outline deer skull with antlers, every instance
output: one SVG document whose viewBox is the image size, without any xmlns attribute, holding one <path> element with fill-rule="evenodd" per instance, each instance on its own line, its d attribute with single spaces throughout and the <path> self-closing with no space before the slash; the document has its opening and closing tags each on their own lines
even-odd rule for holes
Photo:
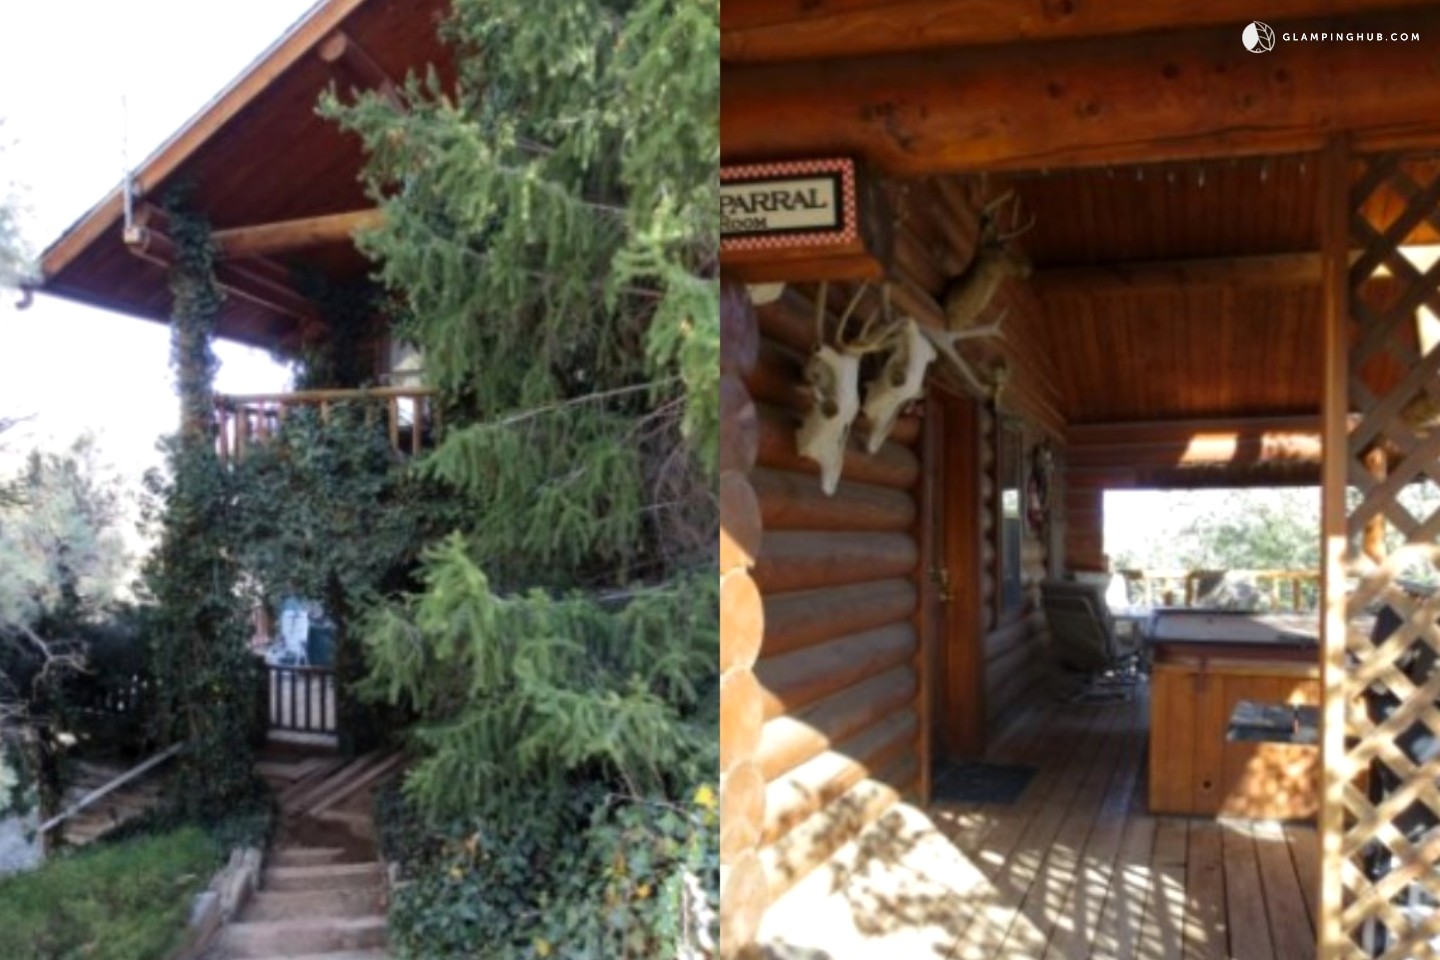
<svg viewBox="0 0 1440 960">
<path fill-rule="evenodd" d="M 980 213 L 978 234 L 972 259 L 965 269 L 949 281 L 942 296 L 947 328 L 943 331 L 925 330 L 925 334 L 939 352 L 947 358 L 978 393 L 987 393 L 975 372 L 954 347 L 959 340 L 1001 335 L 1000 327 L 1008 311 L 1003 311 L 988 324 L 980 325 L 980 317 L 988 309 L 1002 282 L 1009 277 L 1026 278 L 1031 274 L 1031 264 L 1023 256 L 1007 248 L 1007 243 L 1032 228 L 1035 222 L 1034 214 L 1024 223 L 1019 223 L 1019 201 L 1013 202 L 1010 228 L 1001 229 L 1001 209 L 1015 197 L 1012 189 L 984 205 Z"/>
<path fill-rule="evenodd" d="M 852 340 L 846 337 L 849 320 L 865 291 L 863 285 L 855 294 L 839 321 L 833 347 L 822 343 L 806 364 L 805 374 L 813 394 L 813 403 L 797 435 L 798 452 L 820 464 L 822 491 L 832 496 L 837 487 L 850 428 L 860 409 L 859 376 L 861 361 L 868 354 L 897 349 L 903 326 L 891 317 L 887 290 L 883 295 L 882 309 L 872 314 Z M 816 301 L 817 341 L 823 339 L 826 287 L 823 283 Z M 888 415 L 888 420 L 877 440 L 874 427 L 877 421 L 868 412 L 872 425 L 871 443 L 873 453 L 893 424 L 898 405 Z M 874 385 L 867 392 L 867 412 L 875 396 Z M 918 379 L 923 379 L 924 367 L 922 363 Z"/>
<path fill-rule="evenodd" d="M 867 387 L 863 411 L 871 426 L 867 441 L 867 452 L 877 453 L 893 428 L 901 410 L 911 401 L 922 394 L 927 369 L 937 355 L 937 351 L 915 320 L 908 318 L 899 323 L 888 340 L 891 352 L 880 375 Z"/>
<path fill-rule="evenodd" d="M 860 409 L 859 382 L 860 357 L 843 353 L 827 345 L 821 345 L 805 365 L 805 377 L 812 390 L 813 403 L 797 434 L 797 451 L 820 464 L 822 489 L 829 496 L 835 492 L 842 467 L 844 452 L 851 426 Z"/>
</svg>

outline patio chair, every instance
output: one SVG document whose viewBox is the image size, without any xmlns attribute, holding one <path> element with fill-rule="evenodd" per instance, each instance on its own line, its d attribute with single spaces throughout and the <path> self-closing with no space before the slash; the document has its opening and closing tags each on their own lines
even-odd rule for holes
<svg viewBox="0 0 1440 960">
<path fill-rule="evenodd" d="M 1041 584 L 1042 604 L 1051 635 L 1052 648 L 1059 663 L 1071 671 L 1085 675 L 1086 682 L 1078 698 L 1091 699 L 1098 696 L 1113 700 L 1116 692 L 1129 696 L 1140 671 L 1140 644 L 1138 635 L 1123 637 L 1116 632 L 1114 620 L 1106 603 L 1104 590 L 1094 584 L 1083 582 L 1047 581 Z"/>
</svg>

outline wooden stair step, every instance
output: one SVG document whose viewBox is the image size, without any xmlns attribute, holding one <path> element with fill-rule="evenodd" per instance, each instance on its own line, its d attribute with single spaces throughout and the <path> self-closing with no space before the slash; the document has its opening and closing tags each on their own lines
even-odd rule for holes
<svg viewBox="0 0 1440 960">
<path fill-rule="evenodd" d="M 320 847 L 290 846 L 273 850 L 266 859 L 269 866 L 299 866 L 341 863 L 348 852 L 342 847 Z"/>
<path fill-rule="evenodd" d="M 271 891 L 259 891 L 252 896 L 241 918 L 244 922 L 271 921 L 325 917 L 342 917 L 385 916 L 384 888 L 375 888 L 279 892 Z"/>
<path fill-rule="evenodd" d="M 362 889 L 381 885 L 383 881 L 382 869 L 378 863 L 334 864 L 307 866 L 286 866 L 272 867 L 264 871 L 261 888 L 268 891 L 303 891 L 349 889 Z"/>
<path fill-rule="evenodd" d="M 310 803 L 309 810 L 312 814 L 319 814 L 335 806 L 352 795 L 376 782 L 400 766 L 404 759 L 403 754 L 397 752 L 385 757 L 378 758 L 351 777 L 336 785 L 334 789 Z"/>
<path fill-rule="evenodd" d="M 337 786 L 350 780 L 370 762 L 379 756 L 378 751 L 360 757 L 332 770 L 323 777 L 314 779 L 311 785 L 287 798 L 286 803 L 287 808 L 297 811 L 302 811 L 313 803 L 316 798 L 323 795 Z"/>
<path fill-rule="evenodd" d="M 265 958 L 257 958 L 257 960 L 390 960 L 391 956 L 388 951 L 382 948 L 348 950 L 318 954 L 295 955 L 290 953 L 272 955 Z"/>
<path fill-rule="evenodd" d="M 386 920 L 378 916 L 321 918 L 231 923 L 224 928 L 217 939 L 217 954 L 227 958 L 264 958 L 276 955 L 315 954 L 380 947 L 386 944 Z"/>
</svg>

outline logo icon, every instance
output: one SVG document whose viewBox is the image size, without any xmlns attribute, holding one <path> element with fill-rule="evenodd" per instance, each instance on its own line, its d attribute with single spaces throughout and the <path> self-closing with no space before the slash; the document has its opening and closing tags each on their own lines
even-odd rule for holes
<svg viewBox="0 0 1440 960">
<path fill-rule="evenodd" d="M 1258 21 L 1253 21 L 1242 30 L 1242 42 L 1246 49 L 1253 53 L 1269 52 L 1273 49 L 1275 42 L 1275 35 L 1273 29 L 1265 23 Z"/>
</svg>

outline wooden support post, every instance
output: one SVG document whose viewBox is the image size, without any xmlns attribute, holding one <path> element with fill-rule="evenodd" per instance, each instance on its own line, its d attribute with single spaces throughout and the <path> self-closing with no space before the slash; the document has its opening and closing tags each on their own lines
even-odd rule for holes
<svg viewBox="0 0 1440 960">
<path fill-rule="evenodd" d="M 1322 853 L 1321 910 L 1317 923 L 1318 957 L 1327 960 L 1349 955 L 1347 938 L 1342 927 L 1344 856 L 1341 846 L 1345 830 L 1346 676 L 1346 596 L 1348 409 L 1349 292 L 1348 287 L 1349 185 L 1349 153 L 1346 141 L 1336 137 L 1327 143 L 1323 155 L 1318 217 L 1322 233 L 1324 369 L 1322 499 L 1322 611 L 1323 685 L 1322 730 L 1323 788 L 1319 828 Z"/>
</svg>

